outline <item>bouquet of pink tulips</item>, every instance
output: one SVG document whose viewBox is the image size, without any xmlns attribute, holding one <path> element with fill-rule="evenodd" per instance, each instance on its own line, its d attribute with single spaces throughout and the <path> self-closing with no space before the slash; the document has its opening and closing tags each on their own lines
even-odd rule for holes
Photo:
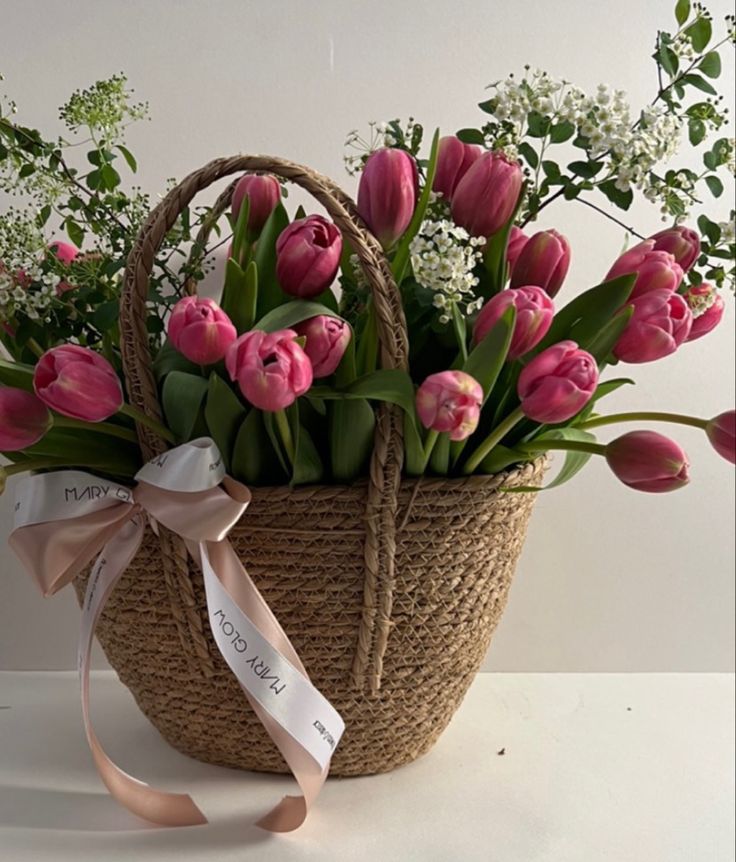
<svg viewBox="0 0 736 862">
<path fill-rule="evenodd" d="M 631 431 L 604 446 L 592 433 L 597 426 L 639 419 L 701 426 L 720 455 L 734 462 L 734 411 L 703 418 L 660 413 L 601 414 L 602 398 L 630 381 L 631 366 L 661 360 L 709 333 L 723 318 L 722 287 L 734 262 L 733 224 L 699 217 L 697 231 L 681 223 L 701 179 L 717 198 L 724 189 L 718 170 L 733 167 L 734 142 L 720 137 L 704 154 L 705 173 L 658 170 L 658 142 L 686 125 L 692 145 L 700 145 L 724 121 L 714 103 L 687 104 L 687 87 L 708 91 L 721 66 L 717 48 L 734 35 L 712 46 L 708 13 L 678 2 L 678 33 L 659 33 L 656 62 L 665 79 L 652 105 L 631 123 L 620 94 L 602 90 L 593 98 L 540 72 L 494 85 L 494 96 L 480 105 L 488 119 L 482 127 L 439 138 L 422 154 L 422 127 L 389 122 L 363 152 L 346 158 L 351 172 L 360 174 L 356 207 L 365 224 L 384 249 L 403 301 L 410 342 L 410 370 L 381 370 L 372 298 L 356 257 L 336 226 L 320 214 L 287 213 L 281 185 L 272 175 L 243 175 L 234 190 L 228 221 L 230 247 L 220 300 L 181 295 L 182 279 L 201 276 L 206 251 L 195 244 L 182 270 L 172 270 L 173 255 L 186 247 L 209 212 L 188 213 L 174 231 L 151 286 L 150 331 L 166 427 L 126 406 L 121 384 L 116 310 L 121 270 L 148 201 L 121 193 L 115 159 L 122 158 L 135 170 L 135 158 L 117 139 L 112 119 L 88 156 L 91 168 L 86 174 L 66 165 L 63 147 L 0 114 L 0 150 L 6 169 L 38 203 L 50 191 L 42 173 L 54 174 L 68 194 L 42 205 L 33 220 L 12 212 L 0 233 L 0 338 L 9 358 L 0 361 L 0 452 L 11 462 L 2 475 L 72 466 L 128 480 L 141 464 L 133 422 L 148 424 L 174 444 L 206 435 L 214 439 L 233 478 L 256 485 L 353 482 L 367 473 L 378 403 L 389 402 L 404 411 L 405 474 L 448 476 L 491 474 L 557 449 L 567 453 L 557 484 L 572 477 L 592 455 L 603 455 L 618 479 L 641 491 L 672 491 L 688 482 L 688 459 L 677 443 L 653 431 Z M 587 196 L 599 194 L 626 210 L 637 190 L 660 203 L 673 224 L 637 242 L 617 258 L 602 248 L 601 283 L 563 300 L 572 244 L 556 230 L 535 231 L 529 226 L 543 208 L 559 197 L 601 209 Z M 117 115 L 136 118 L 120 77 L 77 95 L 63 111 L 71 127 L 100 122 L 100 99 L 117 100 Z M 42 228 L 54 211 L 79 245 L 92 236 L 90 250 L 42 238 Z M 563 168 L 550 155 L 569 140 L 580 156 Z M 98 119 L 84 119 L 84 100 L 92 92 Z M 33 232 L 36 251 L 23 258 Z"/>
</svg>

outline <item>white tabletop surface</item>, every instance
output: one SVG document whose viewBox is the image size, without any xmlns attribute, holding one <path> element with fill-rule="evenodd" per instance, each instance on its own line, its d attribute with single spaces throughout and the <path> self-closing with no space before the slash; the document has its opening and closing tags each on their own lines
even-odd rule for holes
<svg viewBox="0 0 736 862">
<path fill-rule="evenodd" d="M 193 860 L 307 860 L 351 862 L 522 862 L 731 862 L 734 858 L 734 683 L 732 675 L 611 675 L 480 674 L 456 717 L 433 751 L 416 763 L 389 774 L 359 779 L 330 779 L 306 824 L 295 833 L 273 837 L 251 824 L 295 785 L 287 777 L 254 775 L 200 764 L 173 751 L 138 711 L 128 693 L 110 672 L 98 672 L 92 682 L 93 715 L 98 733 L 111 756 L 135 776 L 160 787 L 190 792 L 211 822 L 205 826 L 171 830 L 147 825 L 120 807 L 107 794 L 96 773 L 82 732 L 76 677 L 70 673 L 0 673 L 0 858 L 3 862 Z"/>
</svg>

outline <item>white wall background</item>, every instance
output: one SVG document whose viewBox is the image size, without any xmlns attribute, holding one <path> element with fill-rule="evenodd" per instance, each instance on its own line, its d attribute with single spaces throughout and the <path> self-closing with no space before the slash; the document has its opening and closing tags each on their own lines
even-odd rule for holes
<svg viewBox="0 0 736 862">
<path fill-rule="evenodd" d="M 150 192 L 162 191 L 166 177 L 180 177 L 213 157 L 242 151 L 271 153 L 307 163 L 355 189 L 342 170 L 342 144 L 346 130 L 365 127 L 368 120 L 411 116 L 446 133 L 478 122 L 485 85 L 530 62 L 591 90 L 601 80 L 626 89 L 637 108 L 651 98 L 657 81 L 650 54 L 657 27 L 672 27 L 672 0 L 625 0 L 595 4 L 581 0 L 496 0 L 324 2 L 233 0 L 156 0 L 38 2 L 3 0 L 0 4 L 0 70 L 20 107 L 20 120 L 54 133 L 58 108 L 74 89 L 124 69 L 140 97 L 149 100 L 153 121 L 132 129 L 128 140 L 140 163 L 139 183 Z M 619 486 L 602 463 L 592 463 L 576 481 L 539 499 L 509 607 L 487 660 L 486 669 L 540 671 L 726 671 L 734 668 L 734 473 L 693 429 L 676 430 L 692 459 L 693 484 L 676 494 L 650 498 Z M 733 301 L 728 301 L 727 318 L 718 331 L 663 362 L 635 369 L 638 385 L 610 398 L 611 409 L 661 408 L 710 416 L 732 406 L 734 394 Z M 70 590 L 43 602 L 9 553 L 0 550 L 0 669 L 73 667 L 78 613 Z M 571 239 L 574 253 L 566 297 L 598 281 L 624 241 L 621 230 L 580 205 L 561 203 L 546 210 L 540 226 L 556 226 Z M 660 229 L 657 211 L 643 204 L 626 216 L 642 233 Z M 0 500 L 0 540 L 3 544 L 11 523 L 12 487 Z M 734 10 L 727 0 L 710 0 L 716 19 Z M 733 81 L 733 63 L 727 60 L 723 81 Z M 723 199 L 715 214 L 724 219 L 730 202 Z"/>
</svg>

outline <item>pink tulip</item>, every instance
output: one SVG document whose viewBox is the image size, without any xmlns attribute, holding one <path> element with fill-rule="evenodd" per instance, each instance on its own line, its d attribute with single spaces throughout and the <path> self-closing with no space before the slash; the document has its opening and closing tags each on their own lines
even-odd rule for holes
<svg viewBox="0 0 736 862">
<path fill-rule="evenodd" d="M 231 379 L 237 381 L 245 398 L 256 407 L 262 410 L 273 412 L 286 408 L 310 388 L 313 378 L 312 366 L 308 356 L 296 340 L 298 334 L 289 328 L 271 333 L 253 330 L 239 337 L 229 348 L 226 357 L 226 367 Z"/>
<path fill-rule="evenodd" d="M 418 389 L 416 396 L 416 407 L 418 416 L 423 426 L 438 432 L 448 432 L 451 440 L 460 441 L 471 435 L 478 425 L 483 395 L 482 387 L 473 377 L 462 371 L 448 370 L 428 376 Z"/>
<path fill-rule="evenodd" d="M 607 274 L 606 281 L 625 275 L 636 274 L 636 280 L 630 298 L 634 299 L 648 292 L 662 290 L 676 291 L 683 279 L 683 271 L 671 254 L 665 251 L 654 250 L 655 240 L 649 239 L 632 248 L 619 257 Z"/>
<path fill-rule="evenodd" d="M 58 260 L 63 264 L 67 266 L 71 264 L 79 254 L 79 250 L 71 244 L 63 241 L 54 241 L 49 244 L 49 248 Z"/>
<path fill-rule="evenodd" d="M 572 418 L 586 405 L 595 392 L 599 375 L 595 358 L 580 348 L 574 341 L 566 340 L 553 345 L 533 358 L 520 374 L 518 384 L 518 393 L 524 414 L 535 421 L 546 424 L 557 424 Z"/>
<path fill-rule="evenodd" d="M 416 162 L 406 151 L 393 148 L 383 148 L 372 153 L 367 160 L 361 175 L 358 192 L 357 205 L 360 216 L 385 249 L 392 247 L 410 225 L 416 204 L 418 178 Z"/>
<path fill-rule="evenodd" d="M 454 192 L 451 207 L 452 217 L 455 222 L 474 236 L 489 237 L 499 231 L 510 219 L 515 209 L 521 192 L 523 176 L 519 163 L 510 159 L 502 152 L 485 152 L 471 165 L 457 185 Z"/>
<path fill-rule="evenodd" d="M 281 195 L 281 189 L 278 180 L 271 175 L 245 174 L 238 182 L 233 191 L 231 203 L 231 208 L 233 219 L 237 220 L 243 200 L 247 194 L 249 201 L 248 221 L 247 225 L 248 230 L 255 234 L 259 234 L 267 220 L 280 201 Z"/>
<path fill-rule="evenodd" d="M 615 358 L 628 363 L 643 363 L 658 360 L 676 351 L 689 335 L 692 323 L 692 314 L 687 304 L 681 295 L 665 289 L 647 292 L 634 299 L 630 304 L 634 310 L 632 317 L 612 350 Z"/>
<path fill-rule="evenodd" d="M 342 251 L 342 237 L 336 225 L 319 215 L 312 215 L 293 222 L 282 231 L 276 243 L 277 263 L 276 272 L 279 283 L 285 292 L 296 297 L 307 299 L 317 296 L 330 286 L 337 272 Z"/>
<path fill-rule="evenodd" d="M 567 239 L 555 230 L 551 229 L 534 234 L 524 245 L 514 265 L 510 284 L 512 288 L 527 285 L 534 285 L 543 289 L 552 298 L 559 292 L 568 270 L 570 262 L 570 247 Z"/>
<path fill-rule="evenodd" d="M 121 409 L 124 400 L 119 378 L 109 362 L 93 350 L 75 345 L 63 345 L 46 351 L 39 360 L 34 371 L 34 389 L 39 398 L 51 409 L 62 415 L 89 422 L 102 422 Z"/>
<path fill-rule="evenodd" d="M 326 315 L 319 315 L 302 322 L 294 327 L 299 336 L 307 337 L 304 349 L 312 364 L 314 378 L 322 378 L 333 374 L 339 365 L 352 336 L 351 328 L 344 320 Z"/>
<path fill-rule="evenodd" d="M 199 365 L 211 365 L 223 359 L 228 348 L 236 339 L 237 331 L 227 315 L 213 299 L 187 296 L 177 302 L 168 321 L 167 334 L 173 346 L 189 360 Z"/>
<path fill-rule="evenodd" d="M 481 309 L 473 329 L 473 339 L 475 343 L 480 342 L 499 320 L 508 307 L 514 306 L 516 310 L 515 324 L 508 355 L 509 359 L 514 360 L 527 353 L 540 342 L 550 328 L 554 314 L 554 304 L 546 292 L 537 286 L 524 286 L 504 290 L 490 298 Z"/>
<path fill-rule="evenodd" d="M 711 332 L 722 320 L 725 310 L 725 303 L 719 292 L 710 284 L 704 282 L 699 285 L 693 285 L 683 294 L 686 301 L 693 314 L 693 320 L 691 329 L 686 341 L 693 341 Z"/>
<path fill-rule="evenodd" d="M 733 464 L 736 464 L 736 413 L 733 409 L 723 413 L 711 419 L 706 427 L 706 433 L 714 449 L 724 458 Z"/>
<path fill-rule="evenodd" d="M 701 244 L 699 235 L 693 230 L 680 225 L 660 231 L 649 238 L 654 241 L 654 249 L 658 251 L 664 251 L 672 254 L 678 264 L 684 272 L 690 270 L 699 256 Z"/>
<path fill-rule="evenodd" d="M 506 257 L 510 274 L 512 273 L 517 260 L 526 244 L 529 240 L 529 236 L 520 228 L 514 225 L 511 229 L 507 246 Z"/>
<path fill-rule="evenodd" d="M 686 454 L 676 442 L 658 433 L 649 431 L 634 431 L 623 435 L 609 443 L 606 448 L 606 459 L 614 474 L 626 485 L 636 490 L 653 493 L 660 493 L 675 490 L 687 484 L 689 480 L 688 470 L 689 466 Z"/>
<path fill-rule="evenodd" d="M 440 194 L 449 202 L 457 185 L 472 164 L 482 155 L 481 147 L 464 143 L 457 136 L 447 136 L 440 139 L 438 151 L 437 167 L 432 188 L 435 192 Z"/>
<path fill-rule="evenodd" d="M 6 452 L 17 451 L 32 447 L 46 434 L 52 423 L 51 415 L 42 401 L 32 393 L 15 388 L 0 387 L 0 451 Z"/>
</svg>

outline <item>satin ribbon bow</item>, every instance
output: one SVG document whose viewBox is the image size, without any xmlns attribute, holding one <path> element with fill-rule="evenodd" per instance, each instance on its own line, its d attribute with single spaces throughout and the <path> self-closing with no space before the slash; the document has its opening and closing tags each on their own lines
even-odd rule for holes
<svg viewBox="0 0 736 862">
<path fill-rule="evenodd" d="M 171 450 L 148 463 L 136 474 L 137 485 L 132 489 L 79 471 L 62 471 L 30 476 L 19 484 L 10 544 L 45 596 L 52 595 L 72 580 L 99 553 L 88 582 L 82 613 L 78 659 L 85 731 L 99 774 L 112 795 L 132 812 L 156 824 L 180 827 L 208 822 L 190 796 L 157 790 L 128 775 L 106 756 L 92 728 L 89 715 L 89 682 L 90 656 L 95 626 L 111 592 L 141 545 L 147 517 L 154 526 L 159 523 L 181 536 L 203 572 L 210 626 L 217 646 L 237 679 L 251 705 L 285 759 L 304 795 L 286 797 L 257 824 L 273 832 L 291 831 L 303 823 L 327 776 L 330 760 L 345 727 L 341 717 L 313 685 L 291 643 L 235 554 L 226 536 L 247 508 L 251 495 L 245 486 L 227 477 L 220 454 L 212 439 L 202 438 Z"/>
</svg>

